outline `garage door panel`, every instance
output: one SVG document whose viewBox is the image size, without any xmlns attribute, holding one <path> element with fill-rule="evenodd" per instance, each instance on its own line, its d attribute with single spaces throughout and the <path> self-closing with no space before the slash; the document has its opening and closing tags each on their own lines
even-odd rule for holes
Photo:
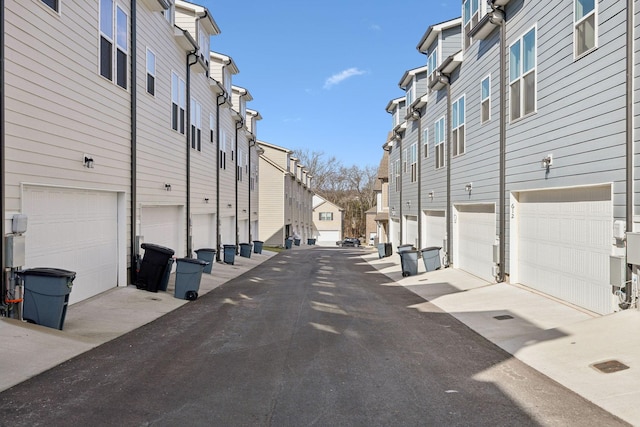
<svg viewBox="0 0 640 427">
<path fill-rule="evenodd" d="M 456 244 L 457 252 L 454 262 L 456 267 L 489 281 L 494 281 L 492 273 L 493 261 L 493 246 L 495 242 L 496 224 L 495 209 L 493 205 L 480 205 L 476 206 L 457 206 L 457 240 Z"/>
<path fill-rule="evenodd" d="M 23 202 L 23 212 L 29 216 L 29 224 L 26 235 L 26 267 L 50 267 L 66 269 L 77 272 L 69 302 L 75 303 L 117 286 L 118 262 L 118 240 L 117 193 L 73 189 L 55 188 L 25 187 Z"/>
<path fill-rule="evenodd" d="M 215 214 L 199 214 L 197 215 L 193 215 L 192 220 L 192 229 L 193 247 L 194 249 L 215 247 Z"/>
<path fill-rule="evenodd" d="M 140 226 L 142 235 L 145 243 L 155 244 L 173 249 L 177 254 L 181 253 L 180 236 L 180 230 L 182 222 L 180 218 L 181 209 L 180 206 L 143 206 L 141 210 L 141 221 Z"/>
<path fill-rule="evenodd" d="M 609 255 L 611 250 L 612 216 L 612 204 L 610 198 L 610 189 L 606 188 L 586 189 L 521 193 L 518 206 L 519 265 L 520 283 L 599 313 L 611 313 L 611 296 L 608 284 L 609 276 Z"/>
</svg>

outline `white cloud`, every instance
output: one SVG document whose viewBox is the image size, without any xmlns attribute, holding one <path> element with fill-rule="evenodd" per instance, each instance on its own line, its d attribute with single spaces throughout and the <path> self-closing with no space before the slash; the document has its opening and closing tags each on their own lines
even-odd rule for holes
<svg viewBox="0 0 640 427">
<path fill-rule="evenodd" d="M 376 31 L 380 31 L 382 29 L 380 25 L 374 23 L 370 25 L 370 29 Z"/>
<path fill-rule="evenodd" d="M 333 86 L 338 84 L 351 77 L 366 74 L 366 72 L 357 68 L 353 67 L 342 71 L 327 78 L 324 85 L 324 89 L 329 89 Z"/>
</svg>

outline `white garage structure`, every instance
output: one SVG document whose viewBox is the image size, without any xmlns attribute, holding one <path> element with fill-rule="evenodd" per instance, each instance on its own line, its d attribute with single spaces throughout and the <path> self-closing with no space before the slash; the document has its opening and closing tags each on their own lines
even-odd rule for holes
<svg viewBox="0 0 640 427">
<path fill-rule="evenodd" d="M 140 216 L 140 233 L 143 238 L 143 242 L 163 246 L 174 250 L 176 256 L 180 257 L 184 256 L 185 249 L 184 244 L 185 238 L 183 213 L 185 209 L 180 205 L 157 205 L 155 206 L 142 206 Z"/>
<path fill-rule="evenodd" d="M 407 215 L 405 219 L 403 231 L 404 231 L 404 237 L 403 242 L 406 244 L 411 244 L 416 248 L 418 244 L 418 221 L 417 216 Z"/>
<path fill-rule="evenodd" d="M 26 235 L 26 268 L 46 267 L 59 268 L 77 272 L 69 299 L 70 304 L 89 298 L 119 285 L 127 286 L 125 193 L 69 188 L 23 185 L 22 212 L 29 217 Z"/>
<path fill-rule="evenodd" d="M 422 244 L 423 242 L 423 248 L 432 247 L 443 247 L 443 243 L 446 236 L 446 218 L 444 209 L 440 211 L 436 210 L 424 211 L 424 223 Z M 440 255 L 441 262 L 444 254 L 441 248 Z"/>
<path fill-rule="evenodd" d="M 335 245 L 337 241 L 341 241 L 341 234 L 340 230 L 318 230 L 317 233 L 318 233 L 317 242 L 320 245 Z"/>
<path fill-rule="evenodd" d="M 614 306 L 609 279 L 609 257 L 612 251 L 613 221 L 612 190 L 610 185 L 601 186 L 520 192 L 512 194 L 511 231 L 511 281 L 530 287 L 600 314 L 612 313 Z"/>
<path fill-rule="evenodd" d="M 453 263 L 455 267 L 466 271 L 476 276 L 491 282 L 495 280 L 493 274 L 493 246 L 496 242 L 496 215 L 495 204 L 459 204 L 454 206 L 453 219 Z"/>
<path fill-rule="evenodd" d="M 216 231 L 215 214 L 198 214 L 192 216 L 192 241 L 193 249 L 196 250 L 202 248 L 216 248 Z"/>
</svg>

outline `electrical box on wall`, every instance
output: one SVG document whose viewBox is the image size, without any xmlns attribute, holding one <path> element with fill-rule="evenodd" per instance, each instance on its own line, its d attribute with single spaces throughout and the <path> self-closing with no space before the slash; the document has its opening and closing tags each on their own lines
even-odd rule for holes
<svg viewBox="0 0 640 427">
<path fill-rule="evenodd" d="M 627 265 L 623 256 L 610 255 L 610 285 L 618 287 L 623 287 L 626 281 L 626 273 Z"/>
<path fill-rule="evenodd" d="M 625 238 L 626 226 L 625 222 L 620 220 L 615 220 L 613 226 L 613 237 L 618 240 L 624 240 Z"/>
<path fill-rule="evenodd" d="M 636 232 L 626 232 L 627 244 L 627 263 L 636 265 L 640 265 L 640 233 Z"/>
<path fill-rule="evenodd" d="M 28 218 L 27 215 L 23 214 L 14 214 L 12 218 L 12 233 L 18 234 L 22 234 L 26 232 L 27 228 L 27 222 Z"/>
<path fill-rule="evenodd" d="M 14 268 L 21 267 L 25 265 L 25 241 L 26 239 L 24 235 L 12 235 L 14 234 L 5 236 L 6 242 L 5 257 L 5 261 L 6 267 L 10 268 Z"/>
</svg>

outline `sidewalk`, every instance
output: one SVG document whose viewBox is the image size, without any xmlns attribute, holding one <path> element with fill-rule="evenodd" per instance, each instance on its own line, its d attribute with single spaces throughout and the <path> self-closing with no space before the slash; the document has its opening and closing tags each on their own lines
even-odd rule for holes
<svg viewBox="0 0 640 427">
<path fill-rule="evenodd" d="M 605 316 L 595 314 L 517 285 L 490 283 L 459 270 L 450 268 L 427 272 L 420 260 L 418 275 L 403 278 L 401 274 L 400 257 L 396 254 L 379 260 L 377 252 L 371 252 L 362 258 L 390 279 L 389 286 L 403 286 L 430 302 L 410 307 L 419 310 L 433 310 L 433 305 L 452 315 L 478 333 L 530 366 L 611 413 L 634 425 L 640 425 L 640 338 L 636 330 L 640 323 L 640 311 L 632 309 Z M 630 368 L 612 373 L 603 373 L 592 365 L 608 361 L 618 361 Z"/>
<path fill-rule="evenodd" d="M 0 351 L 3 360 L 0 366 L 0 391 L 7 389 L 93 348 L 144 325 L 190 302 L 173 297 L 175 277 L 172 273 L 167 292 L 155 293 L 139 290 L 134 286 L 118 287 L 81 302 L 69 306 L 65 320 L 63 331 L 31 324 L 14 319 L 0 318 L 0 342 L 5 343 Z M 252 253 L 250 258 L 236 256 L 234 265 L 215 263 L 212 268 L 212 274 L 203 274 L 198 295 L 204 295 L 224 283 L 250 270 L 277 253 L 263 250 L 262 254 Z"/>
</svg>

